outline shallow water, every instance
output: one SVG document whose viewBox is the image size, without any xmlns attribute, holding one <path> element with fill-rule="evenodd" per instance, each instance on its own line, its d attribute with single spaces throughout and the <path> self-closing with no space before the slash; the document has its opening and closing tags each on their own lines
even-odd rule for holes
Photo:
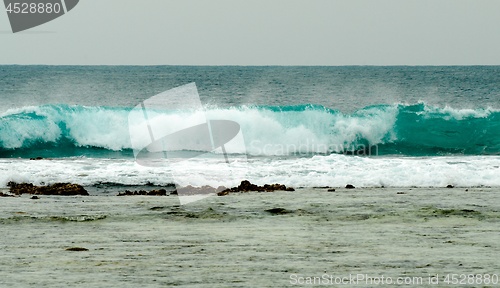
<svg viewBox="0 0 500 288">
<path fill-rule="evenodd" d="M 223 197 L 214 196 L 186 205 L 179 205 L 178 197 L 121 197 L 107 196 L 67 197 L 43 196 L 38 200 L 31 200 L 27 195 L 15 198 L 0 198 L 0 224 L 2 228 L 0 239 L 0 287 L 11 287 L 161 287 L 180 286 L 189 287 L 277 287 L 292 286 L 292 277 L 320 277 L 325 274 L 339 276 L 354 274 L 366 274 L 372 277 L 423 277 L 425 288 L 429 275 L 439 274 L 442 287 L 445 274 L 500 274 L 499 264 L 500 192 L 498 188 L 447 189 L 403 188 L 338 189 L 334 192 L 309 188 L 288 192 L 235 194 Z M 76 252 L 64 250 L 73 247 L 84 247 L 89 251 Z M 362 282 L 359 287 L 376 286 Z"/>
</svg>

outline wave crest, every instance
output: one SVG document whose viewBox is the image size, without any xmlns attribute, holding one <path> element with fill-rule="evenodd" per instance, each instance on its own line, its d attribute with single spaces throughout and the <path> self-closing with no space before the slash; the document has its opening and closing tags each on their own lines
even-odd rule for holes
<svg viewBox="0 0 500 288">
<path fill-rule="evenodd" d="M 424 103 L 407 105 L 400 104 L 390 105 L 376 105 L 363 108 L 351 114 L 346 114 L 321 106 L 312 104 L 293 106 L 246 106 L 225 108 L 207 107 L 205 113 L 208 119 L 225 119 L 239 122 L 245 141 L 247 151 L 237 151 L 251 155 L 278 155 L 346 153 L 361 151 L 375 147 L 378 154 L 396 154 L 413 156 L 453 154 L 500 154 L 500 112 L 492 109 L 458 109 L 429 106 Z M 28 152 L 42 154 L 49 150 L 51 157 L 75 156 L 85 150 L 89 156 L 97 155 L 99 151 L 131 151 L 131 143 L 127 118 L 132 108 L 93 107 L 60 105 L 45 105 L 12 109 L 0 115 L 0 157 L 18 157 Z M 185 127 L 189 117 L 178 111 L 158 111 L 157 116 L 173 127 L 180 123 Z"/>
</svg>

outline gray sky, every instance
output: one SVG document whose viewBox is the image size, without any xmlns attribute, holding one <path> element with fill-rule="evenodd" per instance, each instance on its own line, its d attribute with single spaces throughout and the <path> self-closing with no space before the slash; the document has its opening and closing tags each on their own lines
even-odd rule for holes
<svg viewBox="0 0 500 288">
<path fill-rule="evenodd" d="M 495 0 L 272 0 L 80 0 L 79 4 L 67 14 L 43 25 L 15 34 L 11 33 L 6 11 L 0 11 L 0 64 L 56 64 L 213 65 L 500 65 L 500 1 Z"/>
</svg>

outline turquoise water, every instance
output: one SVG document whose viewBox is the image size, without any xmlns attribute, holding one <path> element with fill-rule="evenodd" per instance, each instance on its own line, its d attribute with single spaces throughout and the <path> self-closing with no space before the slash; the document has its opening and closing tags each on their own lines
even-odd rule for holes
<svg viewBox="0 0 500 288">
<path fill-rule="evenodd" d="M 398 104 L 390 105 L 375 105 L 360 109 L 352 113 L 345 113 L 318 105 L 276 106 L 241 106 L 229 108 L 210 108 L 205 111 L 217 119 L 232 119 L 240 124 L 247 149 L 244 153 L 254 156 L 289 156 L 299 154 L 303 156 L 319 154 L 390 155 L 421 156 L 448 155 L 500 155 L 500 111 L 492 109 L 474 109 L 462 110 L 429 106 L 423 103 L 409 105 Z M 0 129 L 0 157 L 64 157 L 84 155 L 90 157 L 133 157 L 128 124 L 129 108 L 89 107 L 63 104 L 28 107 L 10 110 L 1 116 Z M 163 111 L 172 118 L 178 116 L 175 111 Z M 263 120 L 267 120 L 266 129 L 261 129 Z M 304 135 L 297 139 L 298 134 Z"/>
<path fill-rule="evenodd" d="M 63 157 L 84 155 L 90 157 L 132 157 L 127 118 L 130 109 L 142 101 L 160 92 L 191 82 L 196 82 L 202 103 L 213 118 L 224 119 L 232 115 L 240 123 L 247 147 L 258 142 L 261 144 L 246 151 L 249 155 L 309 155 L 339 153 L 361 155 L 395 155 L 418 156 L 453 155 L 499 155 L 500 148 L 500 67 L 222 67 L 128 66 L 1 66 L 0 71 L 0 157 Z M 277 130 L 272 133 L 258 125 L 262 119 L 269 119 L 268 123 Z M 288 143 L 293 148 L 285 149 L 262 149 Z M 302 141 L 297 141 L 297 133 L 304 133 Z"/>
</svg>

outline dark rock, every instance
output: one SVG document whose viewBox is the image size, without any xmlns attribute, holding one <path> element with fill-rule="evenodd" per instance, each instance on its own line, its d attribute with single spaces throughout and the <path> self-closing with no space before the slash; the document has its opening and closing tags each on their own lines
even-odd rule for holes
<svg viewBox="0 0 500 288">
<path fill-rule="evenodd" d="M 221 191 L 216 194 L 219 196 L 225 196 L 229 194 L 230 194 L 231 190 L 230 189 L 226 189 L 226 190 Z"/>
<path fill-rule="evenodd" d="M 134 195 L 133 192 L 129 191 L 130 190 L 126 190 L 123 192 L 118 194 L 117 196 L 130 196 Z"/>
<path fill-rule="evenodd" d="M 65 249 L 67 251 L 74 251 L 79 252 L 84 251 L 88 251 L 89 249 L 81 247 L 73 247 Z"/>
<path fill-rule="evenodd" d="M 295 191 L 295 189 L 291 187 L 286 187 L 285 185 L 281 184 L 266 184 L 263 186 L 259 186 L 251 183 L 247 180 L 243 180 L 238 187 L 229 188 L 221 191 L 216 194 L 219 196 L 223 196 L 227 195 L 231 193 L 256 191 L 261 192 L 287 191 Z"/>
<path fill-rule="evenodd" d="M 329 192 L 334 192 L 337 190 L 335 188 L 331 188 L 331 189 L 326 190 Z"/>
<path fill-rule="evenodd" d="M 454 188 L 454 186 L 450 184 L 451 185 L 447 185 L 446 188 Z"/>
<path fill-rule="evenodd" d="M 398 196 L 399 195 L 407 194 L 405 192 L 397 192 Z"/>
<path fill-rule="evenodd" d="M 118 194 L 117 196 L 168 196 L 167 191 L 164 189 L 157 189 L 159 190 L 144 191 L 146 190 L 135 191 L 131 192 L 133 191 L 126 190 L 123 192 Z"/>
<path fill-rule="evenodd" d="M 56 183 L 52 185 L 42 186 L 36 186 L 30 183 L 20 183 L 10 182 L 6 185 L 10 187 L 10 192 L 17 195 L 25 194 L 44 195 L 72 196 L 78 195 L 87 196 L 89 195 L 87 191 L 81 185 L 68 183 Z"/>
<path fill-rule="evenodd" d="M 36 200 L 41 199 L 37 196 L 33 196 L 29 199 Z"/>
<path fill-rule="evenodd" d="M 35 158 L 30 158 L 30 160 L 42 160 L 43 158 L 39 156 Z"/>
<path fill-rule="evenodd" d="M 7 194 L 0 192 L 0 197 L 16 197 L 14 195 L 8 194 Z"/>
<path fill-rule="evenodd" d="M 355 189 L 355 186 L 351 185 L 352 184 L 348 184 L 344 187 L 347 189 Z"/>
<path fill-rule="evenodd" d="M 153 190 L 148 193 L 148 195 L 161 196 L 167 196 L 167 191 L 164 189 L 159 189 L 157 190 Z"/>
</svg>

